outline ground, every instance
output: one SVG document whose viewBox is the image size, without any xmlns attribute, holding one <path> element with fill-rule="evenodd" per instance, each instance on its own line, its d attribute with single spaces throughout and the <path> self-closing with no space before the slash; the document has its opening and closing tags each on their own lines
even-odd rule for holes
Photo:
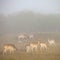
<svg viewBox="0 0 60 60">
<path fill-rule="evenodd" d="M 59 47 L 55 47 L 57 48 L 49 49 L 46 53 L 44 50 L 41 54 L 41 52 L 35 53 L 36 52 L 31 53 L 21 52 L 16 52 L 16 53 L 11 55 L 7 54 L 3 55 L 1 53 L 0 58 L 0 60 L 60 60 L 60 48 Z"/>
<path fill-rule="evenodd" d="M 22 52 L 21 51 L 17 51 L 15 54 L 12 54 L 12 55 L 6 54 L 4 55 L 2 54 L 2 52 L 0 52 L 0 60 L 60 60 L 60 33 L 55 35 L 55 34 L 53 36 L 57 42 L 56 43 L 57 45 L 55 47 L 49 47 L 49 49 L 47 51 L 42 51 L 42 54 L 41 51 L 38 52 L 36 53 L 34 51 L 33 53 L 26 53 L 26 51 L 23 50 Z M 44 35 L 44 34 L 39 36 L 41 36 L 40 38 L 41 39 L 41 37 L 43 38 L 46 40 L 45 38 L 47 38 L 48 36 L 52 36 L 52 35 Z M 13 40 L 9 40 L 9 43 L 10 41 L 14 42 L 15 40 L 14 41 Z M 1 41 L 3 41 L 3 40 L 0 41 L 0 43 L 3 43 L 3 42 L 1 42 Z M 4 42 L 6 42 L 7 43 L 6 40 Z M 0 48 L 0 51 L 1 51 L 1 48 Z M 44 38 L 44 37 L 46 37 Z M 42 36 L 43 36 L 43 37 Z"/>
<path fill-rule="evenodd" d="M 0 55 L 0 60 L 60 60 L 60 54 L 29 54 L 24 53 L 20 54 L 12 55 L 7 56 L 9 55 L 1 56 Z"/>
</svg>

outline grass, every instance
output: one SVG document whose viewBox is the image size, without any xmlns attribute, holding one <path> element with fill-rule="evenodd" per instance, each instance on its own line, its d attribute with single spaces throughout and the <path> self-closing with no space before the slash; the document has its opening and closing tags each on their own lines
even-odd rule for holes
<svg viewBox="0 0 60 60">
<path fill-rule="evenodd" d="M 42 54 L 41 52 L 41 51 L 40 51 L 36 53 L 35 52 L 31 53 L 27 53 L 23 51 L 24 52 L 18 51 L 14 54 L 10 55 L 9 54 L 5 54 L 4 57 L 1 53 L 0 56 L 0 60 L 60 60 L 60 44 L 58 45 L 54 48 L 50 47 L 52 48 L 50 48 L 46 51 L 42 51 Z"/>
<path fill-rule="evenodd" d="M 7 55 L 7 54 L 3 56 L 3 55 L 0 56 L 0 60 L 60 60 L 60 52 L 59 54 L 55 53 L 57 54 L 53 53 L 41 53 L 43 54 L 39 53 L 30 53 L 20 52 L 22 53 L 18 53 L 11 55 Z"/>
<path fill-rule="evenodd" d="M 20 51 L 12 55 L 7 54 L 3 56 L 4 55 L 0 54 L 0 60 L 60 60 L 60 41 L 58 46 L 55 47 L 57 48 L 50 48 L 47 52 L 45 51 L 44 53 L 44 50 L 41 54 L 41 52 L 36 53 L 32 53 L 20 52 Z M 52 37 L 56 39 L 57 41 L 60 40 L 60 33 L 42 33 L 39 35 L 41 40 L 44 40 L 45 38 L 46 41 L 47 37 L 52 38 Z M 12 41 L 13 43 L 13 39 L 9 40 L 8 38 L 9 42 Z M 5 42 L 7 41 L 4 39 L 2 39 L 6 41 Z M 43 37 L 44 39 L 42 39 Z M 1 47 L 0 49 L 1 51 Z M 14 39 L 14 41 L 15 41 L 15 40 Z M 0 44 L 1 44 L 1 43 L 0 42 Z"/>
</svg>

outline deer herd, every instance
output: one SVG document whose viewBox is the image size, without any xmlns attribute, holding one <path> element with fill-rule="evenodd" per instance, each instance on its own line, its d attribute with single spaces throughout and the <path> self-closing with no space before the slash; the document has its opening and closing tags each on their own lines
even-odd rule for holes
<svg viewBox="0 0 60 60">
<path fill-rule="evenodd" d="M 30 45 L 28 46 L 26 46 L 26 51 L 27 53 L 35 51 L 36 53 L 38 50 L 42 50 L 40 51 L 44 50 L 48 50 L 48 49 L 50 45 L 52 48 L 52 46 L 55 47 L 55 40 L 48 40 L 48 43 L 45 43 L 41 42 L 41 44 L 38 40 L 37 44 L 30 43 Z M 48 45 L 49 45 L 49 46 L 48 46 Z"/>
<path fill-rule="evenodd" d="M 27 53 L 29 53 L 32 52 L 30 53 L 34 52 L 38 52 L 38 49 L 40 51 L 44 50 L 48 50 L 49 48 L 49 46 L 51 46 L 55 47 L 56 43 L 55 44 L 55 40 L 52 40 L 48 39 L 47 42 L 43 42 L 37 41 L 37 43 L 34 43 L 30 42 L 28 46 L 27 44 L 25 47 L 25 52 Z M 14 44 L 5 44 L 3 47 L 3 55 L 7 53 L 8 51 L 9 53 L 10 54 L 11 54 L 15 52 L 16 50 L 17 52 L 17 49 Z M 25 39 L 27 37 L 23 35 L 19 35 L 18 38 L 19 39 Z M 34 35 L 29 35 L 30 40 L 31 39 L 34 38 Z M 20 42 L 21 44 L 21 41 Z M 18 43 L 18 42 L 17 41 L 17 43 Z M 20 48 L 20 47 L 19 46 L 19 48 Z"/>
</svg>

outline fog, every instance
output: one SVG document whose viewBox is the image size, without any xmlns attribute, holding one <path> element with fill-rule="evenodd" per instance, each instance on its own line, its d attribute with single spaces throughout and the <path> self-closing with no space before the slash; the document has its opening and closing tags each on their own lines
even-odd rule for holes
<svg viewBox="0 0 60 60">
<path fill-rule="evenodd" d="M 5 16 L 4 14 L 0 14 L 0 34 L 4 34 L 8 33 L 6 34 L 13 33 L 26 32 L 60 32 L 60 14 L 49 14 L 47 15 L 46 13 L 46 15 L 38 13 L 36 13 L 32 11 L 23 11 L 16 13 Z"/>
<path fill-rule="evenodd" d="M 25 0 L 27 1 L 23 0 L 0 0 L 0 35 L 2 35 L 11 33 L 15 34 L 13 33 L 26 32 L 60 32 L 60 1 L 58 0 L 53 0 L 47 1 L 49 0 L 42 0 L 44 1 L 40 0 L 35 1 L 37 0 L 27 0 L 29 1 Z"/>
</svg>

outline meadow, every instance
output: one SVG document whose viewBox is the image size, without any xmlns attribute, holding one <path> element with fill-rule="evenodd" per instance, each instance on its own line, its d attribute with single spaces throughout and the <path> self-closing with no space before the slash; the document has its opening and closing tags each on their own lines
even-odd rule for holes
<svg viewBox="0 0 60 60">
<path fill-rule="evenodd" d="M 55 47 L 57 48 L 49 49 L 46 53 L 44 50 L 41 54 L 41 52 L 35 53 L 36 52 L 31 53 L 21 52 L 17 52 L 14 54 L 10 54 L 12 55 L 8 54 L 2 55 L 1 53 L 0 58 L 0 60 L 60 60 L 60 48 L 59 47 Z"/>
<path fill-rule="evenodd" d="M 41 34 L 40 37 L 41 39 L 41 37 L 45 39 L 45 41 L 48 36 L 52 38 L 52 37 L 55 38 L 56 42 L 56 46 L 52 47 L 48 47 L 50 48 L 46 51 L 42 51 L 42 54 L 41 51 L 36 52 L 38 53 L 35 52 L 31 53 L 27 53 L 27 52 L 23 50 L 24 51 L 18 51 L 13 54 L 9 55 L 11 54 L 5 54 L 4 56 L 0 50 L 0 60 L 60 60 L 60 40 L 59 42 L 60 38 L 59 35 L 60 37 L 60 32 L 59 34 L 55 34 L 51 35 L 52 34 L 48 35 L 50 34 Z M 13 40 L 9 40 L 9 42 L 12 41 L 13 41 Z M 1 47 L 0 49 L 1 51 Z M 6 40 L 5 41 L 6 43 Z M 14 41 L 15 41 L 16 40 L 14 40 Z M 2 43 L 3 43 L 3 42 L 2 41 Z"/>
</svg>

